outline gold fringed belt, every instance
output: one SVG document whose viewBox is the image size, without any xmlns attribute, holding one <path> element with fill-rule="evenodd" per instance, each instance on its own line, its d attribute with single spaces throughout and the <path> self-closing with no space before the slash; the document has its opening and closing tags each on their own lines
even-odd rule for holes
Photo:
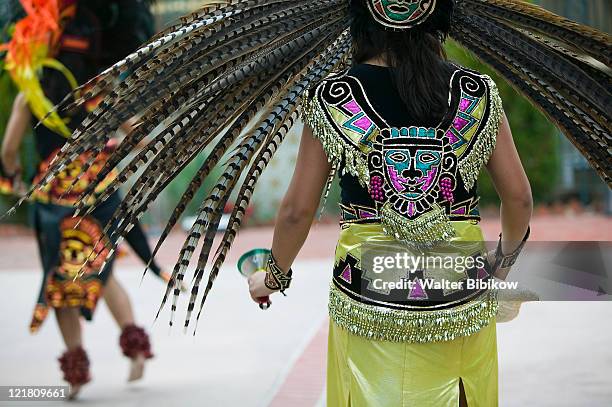
<svg viewBox="0 0 612 407">
<path fill-rule="evenodd" d="M 497 302 L 494 292 L 489 291 L 474 300 L 462 305 L 446 309 L 427 311 L 408 311 L 391 309 L 362 303 L 352 299 L 342 292 L 332 283 L 329 300 L 329 313 L 332 320 L 339 326 L 354 334 L 376 340 L 399 342 L 423 343 L 428 342 L 449 341 L 459 337 L 471 335 L 488 325 L 497 312 Z"/>
</svg>

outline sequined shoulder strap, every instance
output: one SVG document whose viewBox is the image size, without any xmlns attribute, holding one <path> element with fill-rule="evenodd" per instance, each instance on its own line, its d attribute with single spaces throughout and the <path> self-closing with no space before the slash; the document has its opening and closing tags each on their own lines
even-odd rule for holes
<svg viewBox="0 0 612 407">
<path fill-rule="evenodd" d="M 482 167 L 489 159 L 495 145 L 503 111 L 502 102 L 496 84 L 489 76 L 461 67 L 456 70 L 451 79 L 450 96 L 450 115 L 441 127 L 445 130 L 445 135 L 453 149 L 458 159 L 458 169 L 467 190 L 471 189 L 475 183 Z"/>
<path fill-rule="evenodd" d="M 371 151 L 374 140 L 380 133 L 380 129 L 387 127 L 386 121 L 373 109 L 361 84 L 357 79 L 343 72 L 329 77 L 313 89 L 303 103 L 303 116 L 305 121 L 313 130 L 314 135 L 321 141 L 330 162 L 336 166 L 342 165 L 343 171 L 357 177 L 363 186 L 367 186 L 369 180 L 367 166 L 367 155 Z"/>
</svg>

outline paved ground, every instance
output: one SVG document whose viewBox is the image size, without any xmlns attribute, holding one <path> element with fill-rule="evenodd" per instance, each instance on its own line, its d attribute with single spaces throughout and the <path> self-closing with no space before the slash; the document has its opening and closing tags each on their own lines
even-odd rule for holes
<svg viewBox="0 0 612 407">
<path fill-rule="evenodd" d="M 275 394 L 281 380 L 321 325 L 325 317 L 325 270 L 330 268 L 329 262 L 301 262 L 300 269 L 311 274 L 297 283 L 290 297 L 276 300 L 272 308 L 264 314 L 248 300 L 245 283 L 232 267 L 225 269 L 198 328 L 197 336 L 185 335 L 180 327 L 168 328 L 166 313 L 154 326 L 152 319 L 161 296 L 162 284 L 150 277 L 139 287 L 139 269 L 125 269 L 116 275 L 129 290 L 139 319 L 151 332 L 156 357 L 148 366 L 146 379 L 134 387 L 123 383 L 127 373 L 127 361 L 121 356 L 118 344 L 119 332 L 104 305 L 100 306 L 94 322 L 86 326 L 85 341 L 92 360 L 93 383 L 84 389 L 81 400 L 92 406 L 135 406 L 146 405 L 169 406 L 266 406 Z M 0 272 L 0 286 L 16 287 L 1 299 L 3 312 L 0 319 L 3 332 L 0 342 L 0 384 L 9 385 L 60 384 L 61 378 L 54 358 L 62 352 L 62 345 L 53 318 L 49 318 L 40 333 L 32 337 L 26 332 L 32 297 L 38 283 L 38 271 Z M 178 309 L 186 308 L 183 300 Z"/>
<path fill-rule="evenodd" d="M 315 228 L 295 268 L 297 276 L 288 298 L 276 298 L 272 309 L 263 313 L 247 299 L 246 285 L 235 270 L 235 261 L 239 254 L 252 247 L 268 247 L 273 232 L 268 228 L 246 230 L 239 238 L 234 253 L 217 282 L 196 336 L 184 335 L 181 328 L 168 329 L 166 313 L 154 325 L 152 320 L 164 286 L 152 276 L 140 284 L 140 268 L 137 261 L 130 256 L 120 260 L 116 275 L 129 291 L 140 321 L 151 330 L 156 358 L 149 364 L 145 380 L 136 385 L 126 385 L 127 361 L 121 356 L 117 343 L 119 333 L 105 306 L 101 304 L 94 323 L 86 325 L 85 340 L 91 358 L 94 381 L 83 390 L 80 404 L 98 406 L 307 406 L 323 405 L 326 319 L 326 291 L 338 227 L 322 225 Z M 608 407 L 612 405 L 612 302 L 576 303 L 547 303 L 527 304 L 516 322 L 499 325 L 501 406 L 569 406 Z M 55 359 L 63 350 L 53 317 L 49 319 L 39 334 L 30 337 L 26 329 L 40 277 L 34 246 L 29 237 L 0 238 L 0 284 L 3 294 L 0 298 L 0 385 L 61 384 L 61 379 Z M 542 240 L 611 240 L 612 219 L 587 215 L 579 219 L 560 217 L 543 217 L 534 221 L 534 238 Z M 162 254 L 161 261 L 167 268 L 172 264 L 182 236 L 177 233 Z M 493 239 L 498 228 L 494 221 L 484 225 L 487 235 Z"/>
</svg>

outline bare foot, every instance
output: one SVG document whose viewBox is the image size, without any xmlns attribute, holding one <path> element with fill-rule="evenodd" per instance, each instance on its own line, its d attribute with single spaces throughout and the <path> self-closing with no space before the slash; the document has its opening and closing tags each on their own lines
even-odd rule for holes
<svg viewBox="0 0 612 407">
<path fill-rule="evenodd" d="M 143 377 L 146 358 L 141 352 L 135 358 L 131 359 L 129 378 L 128 376 L 128 382 L 132 382 L 140 380 Z"/>
<path fill-rule="evenodd" d="M 70 389 L 67 399 L 71 401 L 76 400 L 77 397 L 80 391 L 82 386 L 80 385 L 72 385 L 71 384 Z"/>
</svg>

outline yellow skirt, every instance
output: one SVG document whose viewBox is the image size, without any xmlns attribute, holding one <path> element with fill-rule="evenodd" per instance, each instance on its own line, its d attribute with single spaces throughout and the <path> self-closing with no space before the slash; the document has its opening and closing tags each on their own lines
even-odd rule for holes
<svg viewBox="0 0 612 407">
<path fill-rule="evenodd" d="M 494 318 L 489 325 L 472 335 L 445 342 L 417 343 L 378 341 L 354 335 L 330 321 L 327 379 L 327 407 L 458 407 L 460 394 L 459 381 L 463 383 L 469 407 L 493 407 L 498 405 L 498 374 L 496 332 L 496 326 Z"/>
</svg>

